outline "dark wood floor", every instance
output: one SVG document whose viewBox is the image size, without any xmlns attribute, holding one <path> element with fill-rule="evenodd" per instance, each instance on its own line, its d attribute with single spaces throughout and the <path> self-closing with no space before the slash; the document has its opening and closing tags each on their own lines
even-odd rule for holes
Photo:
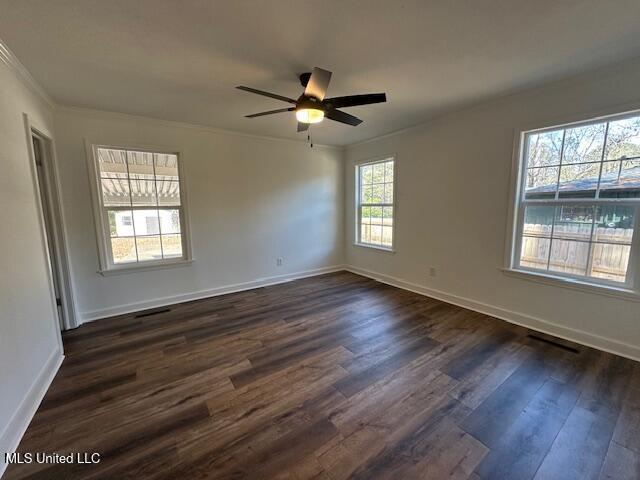
<svg viewBox="0 0 640 480">
<path fill-rule="evenodd" d="M 20 452 L 100 452 L 103 461 L 96 465 L 11 465 L 5 478 L 112 478 L 195 479 L 199 478 L 370 479 L 598 479 L 640 478 L 640 365 L 624 358 L 561 341 L 577 353 L 527 336 L 533 332 L 480 314 L 344 272 L 178 305 L 169 312 L 138 318 L 128 315 L 89 324 L 65 335 L 66 360 L 20 445 Z"/>
</svg>

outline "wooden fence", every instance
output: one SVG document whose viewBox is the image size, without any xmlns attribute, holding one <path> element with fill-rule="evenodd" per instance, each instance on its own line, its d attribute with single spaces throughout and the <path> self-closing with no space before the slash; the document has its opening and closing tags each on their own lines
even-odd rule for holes
<svg viewBox="0 0 640 480">
<path fill-rule="evenodd" d="M 527 267 L 547 270 L 547 262 L 549 262 L 549 271 L 563 272 L 571 274 L 584 275 L 621 282 L 625 281 L 633 229 L 597 227 L 594 233 L 593 241 L 603 243 L 593 243 L 593 258 L 589 265 L 589 257 L 591 225 L 585 224 L 555 225 L 553 242 L 548 238 L 551 232 L 551 225 L 526 224 L 524 231 L 524 235 L 535 235 L 523 237 L 520 265 Z"/>
<path fill-rule="evenodd" d="M 381 218 L 371 217 L 369 224 L 369 218 L 361 224 L 361 240 L 366 243 L 379 244 L 386 246 L 391 246 L 392 244 L 393 228 L 392 230 L 393 218 Z"/>
</svg>

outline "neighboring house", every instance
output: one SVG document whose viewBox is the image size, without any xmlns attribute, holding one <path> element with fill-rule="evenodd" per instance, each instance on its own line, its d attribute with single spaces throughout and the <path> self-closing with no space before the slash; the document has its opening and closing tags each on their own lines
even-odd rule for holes
<svg viewBox="0 0 640 480">
<path fill-rule="evenodd" d="M 175 223 L 177 220 L 173 210 L 134 210 L 133 214 L 135 217 L 135 235 L 139 236 L 144 235 L 157 235 L 163 232 L 175 232 L 176 228 Z M 134 228 L 132 215 L 132 211 L 118 211 L 115 215 L 116 236 L 121 237 L 134 236 Z"/>
<path fill-rule="evenodd" d="M 640 197 L 640 166 L 633 166 L 635 167 L 625 169 L 621 168 L 617 171 L 602 174 L 600 181 L 600 198 L 635 198 Z M 561 181 L 558 188 L 560 196 L 564 198 L 578 198 L 593 197 L 595 191 L 598 185 L 599 179 L 597 175 L 591 177 L 567 181 Z M 527 188 L 526 192 L 527 198 L 547 198 L 555 196 L 556 184 L 554 181 L 552 184 L 539 186 L 534 188 Z"/>
</svg>

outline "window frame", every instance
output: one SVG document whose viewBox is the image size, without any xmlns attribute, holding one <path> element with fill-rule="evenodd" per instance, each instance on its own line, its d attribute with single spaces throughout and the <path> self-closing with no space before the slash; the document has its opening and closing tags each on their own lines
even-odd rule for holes
<svg viewBox="0 0 640 480">
<path fill-rule="evenodd" d="M 93 212 L 98 250 L 99 264 L 98 274 L 108 275 L 166 268 L 187 265 L 193 261 L 191 248 L 189 218 L 185 176 L 184 169 L 184 157 L 180 149 L 127 143 L 93 143 L 86 140 L 85 143 L 90 180 Z M 163 207 L 155 206 L 113 206 L 107 207 L 102 204 L 102 187 L 100 179 L 97 150 L 101 148 L 161 154 L 177 155 L 178 183 L 180 191 L 180 205 Z M 131 222 L 134 223 L 133 210 L 157 210 L 159 209 L 178 209 L 180 213 L 180 232 L 183 255 L 175 258 L 119 263 L 113 261 L 110 243 L 110 231 L 107 210 L 128 210 L 132 212 Z"/>
<path fill-rule="evenodd" d="M 511 182 L 511 200 L 509 206 L 509 219 L 507 230 L 507 249 L 505 253 L 505 273 L 514 274 L 518 277 L 546 283 L 636 300 L 640 299 L 640 198 L 631 199 L 599 198 L 596 192 L 593 198 L 581 198 L 561 199 L 557 192 L 554 199 L 524 199 L 524 188 L 527 173 L 528 139 L 529 135 L 559 130 L 564 130 L 602 123 L 606 123 L 602 157 L 600 161 L 599 178 L 602 174 L 602 167 L 606 150 L 608 123 L 629 118 L 640 116 L 638 105 L 634 105 L 632 109 L 621 112 L 599 112 L 590 116 L 582 115 L 587 120 L 573 119 L 550 126 L 516 129 Z M 625 282 L 621 282 L 561 272 L 556 272 L 519 265 L 523 238 L 525 208 L 527 205 L 548 206 L 571 206 L 592 205 L 596 208 L 603 205 L 630 206 L 634 208 L 634 233 L 630 247 L 630 254 Z M 593 243 L 592 236 L 588 242 L 590 250 Z M 595 192 L 600 190 L 599 181 Z M 590 262 L 592 257 L 590 252 L 588 257 Z"/>
<path fill-rule="evenodd" d="M 355 176 L 355 238 L 354 245 L 360 247 L 368 248 L 389 253 L 395 253 L 396 239 L 397 211 L 397 158 L 396 154 L 389 154 L 366 159 L 355 162 L 354 168 Z M 393 197 L 392 204 L 381 203 L 372 205 L 382 207 L 389 206 L 393 207 L 392 241 L 389 247 L 382 245 L 367 243 L 361 241 L 361 202 L 360 169 L 365 166 L 393 161 Z"/>
</svg>

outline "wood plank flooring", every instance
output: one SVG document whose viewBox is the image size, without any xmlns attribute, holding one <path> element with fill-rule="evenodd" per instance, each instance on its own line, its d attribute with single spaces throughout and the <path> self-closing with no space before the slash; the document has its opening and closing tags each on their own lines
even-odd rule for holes
<svg viewBox="0 0 640 480">
<path fill-rule="evenodd" d="M 97 464 L 11 464 L 5 478 L 82 479 L 124 478 L 175 479 L 403 479 L 640 479 L 640 365 L 630 360 L 538 334 L 542 338 L 578 349 L 576 353 L 530 337 L 527 329 L 346 272 L 341 272 L 173 306 L 168 312 L 140 317 L 127 315 L 88 324 L 63 336 L 67 357 L 20 445 L 19 452 L 100 452 L 102 460 Z"/>
</svg>

